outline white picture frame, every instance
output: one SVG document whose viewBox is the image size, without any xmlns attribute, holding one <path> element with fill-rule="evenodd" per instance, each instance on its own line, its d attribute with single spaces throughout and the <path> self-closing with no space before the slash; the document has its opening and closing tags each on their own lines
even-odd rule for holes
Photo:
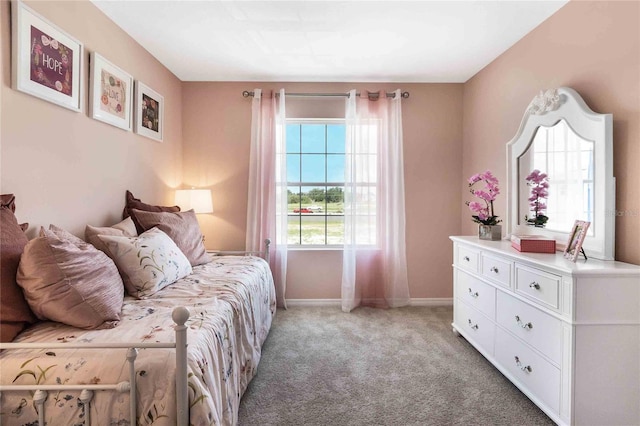
<svg viewBox="0 0 640 426">
<path fill-rule="evenodd" d="M 563 253 L 564 258 L 576 263 L 577 258 L 581 251 L 583 243 L 587 234 L 587 231 L 591 223 L 587 221 L 576 220 L 569 235 L 569 238 Z M 586 254 L 585 257 L 586 260 Z"/>
<path fill-rule="evenodd" d="M 164 97 L 154 90 L 140 81 L 136 79 L 135 88 L 136 110 L 135 119 L 135 133 L 157 141 L 162 143 L 163 139 L 164 111 Z"/>
<path fill-rule="evenodd" d="M 83 75 L 84 49 L 83 44 L 18 0 L 12 0 L 11 5 L 12 27 L 12 87 L 17 90 L 77 112 L 82 111 L 83 101 Z"/>
<path fill-rule="evenodd" d="M 112 63 L 96 52 L 92 52 L 90 58 L 90 116 L 95 119 L 112 125 L 128 131 L 132 131 L 132 109 L 133 77 Z"/>
</svg>

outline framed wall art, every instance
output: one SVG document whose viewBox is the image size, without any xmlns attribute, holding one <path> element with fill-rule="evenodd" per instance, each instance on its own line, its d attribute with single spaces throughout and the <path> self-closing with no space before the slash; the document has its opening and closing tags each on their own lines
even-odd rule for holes
<svg viewBox="0 0 640 426">
<path fill-rule="evenodd" d="M 77 112 L 81 111 L 82 103 L 82 82 L 83 45 L 78 41 L 56 26 L 39 15 L 20 1 L 11 1 L 12 27 L 12 82 L 13 88 Z"/>
<path fill-rule="evenodd" d="M 574 262 L 575 262 L 578 256 L 581 251 L 583 243 L 591 222 L 576 220 L 572 229 L 569 235 L 570 235 L 569 239 L 566 245 L 564 252 L 564 257 Z M 586 260 L 586 254 L 585 257 Z"/>
<path fill-rule="evenodd" d="M 163 141 L 164 101 L 164 97 L 138 80 L 136 82 L 135 96 L 136 102 L 135 127 L 135 132 L 141 135 L 155 140 L 161 142 Z"/>
<path fill-rule="evenodd" d="M 129 131 L 132 129 L 132 104 L 133 82 L 133 77 L 98 54 L 93 52 L 90 58 L 91 77 L 90 82 L 90 116 L 95 119 Z"/>
</svg>

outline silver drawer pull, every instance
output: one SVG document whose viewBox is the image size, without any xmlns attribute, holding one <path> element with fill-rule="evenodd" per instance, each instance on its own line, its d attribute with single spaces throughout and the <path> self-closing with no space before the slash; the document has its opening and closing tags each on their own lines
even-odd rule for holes
<svg viewBox="0 0 640 426">
<path fill-rule="evenodd" d="M 473 292 L 471 288 L 468 288 L 469 295 L 472 297 L 476 298 L 480 295 L 479 294 L 478 292 Z"/>
<path fill-rule="evenodd" d="M 471 328 L 475 330 L 479 329 L 478 324 L 473 324 L 471 320 L 472 319 L 468 319 L 468 323 L 470 327 Z"/>
<path fill-rule="evenodd" d="M 467 256 L 465 256 L 464 255 L 463 260 L 469 262 L 470 260 L 471 259 Z"/>
<path fill-rule="evenodd" d="M 539 290 L 540 288 L 540 284 L 534 281 L 529 284 L 529 287 L 534 289 Z"/>
<path fill-rule="evenodd" d="M 523 366 L 518 356 L 515 356 L 515 360 L 516 364 L 521 370 L 525 372 L 530 373 L 532 372 L 532 370 L 531 366 L 527 365 L 528 366 Z"/>
<path fill-rule="evenodd" d="M 490 271 L 496 273 L 496 274 L 500 272 L 499 271 L 497 267 L 494 266 L 490 268 Z"/>
<path fill-rule="evenodd" d="M 533 327 L 531 322 L 526 323 L 523 323 L 518 315 L 517 316 L 516 314 L 515 319 L 518 325 L 524 329 L 532 329 L 532 327 Z"/>
</svg>

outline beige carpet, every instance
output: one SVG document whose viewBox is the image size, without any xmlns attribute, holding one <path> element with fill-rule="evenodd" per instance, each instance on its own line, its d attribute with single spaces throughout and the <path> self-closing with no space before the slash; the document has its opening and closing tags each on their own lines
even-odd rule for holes
<svg viewBox="0 0 640 426">
<path fill-rule="evenodd" d="M 387 310 L 360 308 L 349 314 L 332 307 L 295 307 L 288 310 L 278 310 L 274 324 L 263 349 L 263 356 L 256 375 L 242 399 L 239 414 L 239 426 L 258 425 L 553 425 L 552 421 L 478 353 L 464 338 L 455 336 L 451 331 L 452 309 L 444 307 L 435 308 L 415 307 Z"/>
</svg>

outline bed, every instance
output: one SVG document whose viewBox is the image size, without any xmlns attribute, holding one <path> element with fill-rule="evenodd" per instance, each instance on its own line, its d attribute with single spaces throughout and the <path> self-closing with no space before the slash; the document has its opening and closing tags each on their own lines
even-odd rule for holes
<svg viewBox="0 0 640 426">
<path fill-rule="evenodd" d="M 231 255 L 212 254 L 205 251 L 193 212 L 153 213 L 165 222 L 145 225 L 127 219 L 111 228 L 95 228 L 101 235 L 94 246 L 54 226 L 20 248 L 20 263 L 16 279 L 36 317 L 51 316 L 30 326 L 6 343 L 0 343 L 0 424 L 5 425 L 235 425 L 241 397 L 255 373 L 261 356 L 261 348 L 268 334 L 276 309 L 276 301 L 273 279 L 268 262 L 269 239 L 264 253 L 235 252 Z M 78 279 L 72 292 L 82 291 L 82 287 L 100 281 L 98 262 L 109 264 L 113 273 L 106 284 L 110 288 L 117 287 L 117 321 L 80 328 L 68 324 L 80 318 L 69 318 L 68 312 L 39 310 L 41 302 L 32 300 L 29 283 L 23 271 L 34 256 L 32 248 L 48 238 L 45 253 L 65 247 L 66 261 L 55 258 L 59 264 L 71 265 L 80 257 L 90 256 L 88 278 Z M 164 259 L 167 268 L 175 263 L 174 255 L 184 257 L 185 271 L 176 279 L 166 280 L 154 288 L 132 288 L 125 278 L 127 270 L 121 267 L 121 252 L 109 257 L 99 250 L 115 250 L 106 243 L 118 238 L 136 246 L 138 268 L 146 274 L 152 269 L 154 278 L 167 273 L 150 264 L 154 255 L 146 256 L 144 250 L 158 249 L 149 235 L 165 238 L 161 249 L 172 254 Z M 36 257 L 31 266 L 40 273 L 46 263 Z M 96 291 L 90 290 L 78 301 L 84 304 Z M 168 219 L 175 229 L 160 230 Z M 198 262 L 193 263 L 194 253 L 189 244 L 197 249 Z M 64 301 L 72 300 L 73 293 L 65 293 Z M 3 236 L 8 233 L 10 226 L 3 226 Z M 16 219 L 2 206 L 2 213 Z M 16 234 L 22 232 L 15 222 Z M 120 236 L 102 236 L 111 232 Z M 73 303 L 68 310 L 79 309 Z M 191 225 L 184 227 L 185 218 Z"/>
<path fill-rule="evenodd" d="M 0 355 L 2 385 L 0 423 L 4 425 L 38 424 L 39 414 L 33 401 L 33 390 L 10 391 L 8 385 L 89 385 L 116 384 L 130 381 L 127 357 L 129 348 L 91 349 L 64 349 L 65 345 L 135 344 L 176 343 L 174 325 L 171 319 L 174 308 L 185 307 L 190 313 L 185 325 L 188 329 L 187 374 L 189 423 L 194 425 L 236 424 L 240 399 L 256 370 L 260 357 L 262 344 L 267 336 L 275 310 L 275 293 L 269 266 L 262 258 L 251 256 L 215 256 L 210 263 L 195 267 L 193 274 L 156 293 L 153 297 L 141 300 L 126 296 L 120 323 L 116 328 L 101 330 L 82 330 L 59 323 L 42 322 L 26 330 L 11 344 L 3 344 L 4 348 L 26 343 L 42 343 L 42 349 L 26 349 L 4 350 Z M 171 425 L 178 424 L 176 409 L 176 350 L 172 348 L 149 348 L 138 349 L 135 364 L 138 424 Z M 129 425 L 130 409 L 128 387 L 123 392 L 95 390 L 87 409 L 80 399 L 80 393 L 89 387 L 79 390 L 49 389 L 45 405 L 44 424 L 83 425 L 87 415 L 101 420 L 95 424 Z"/>
</svg>

